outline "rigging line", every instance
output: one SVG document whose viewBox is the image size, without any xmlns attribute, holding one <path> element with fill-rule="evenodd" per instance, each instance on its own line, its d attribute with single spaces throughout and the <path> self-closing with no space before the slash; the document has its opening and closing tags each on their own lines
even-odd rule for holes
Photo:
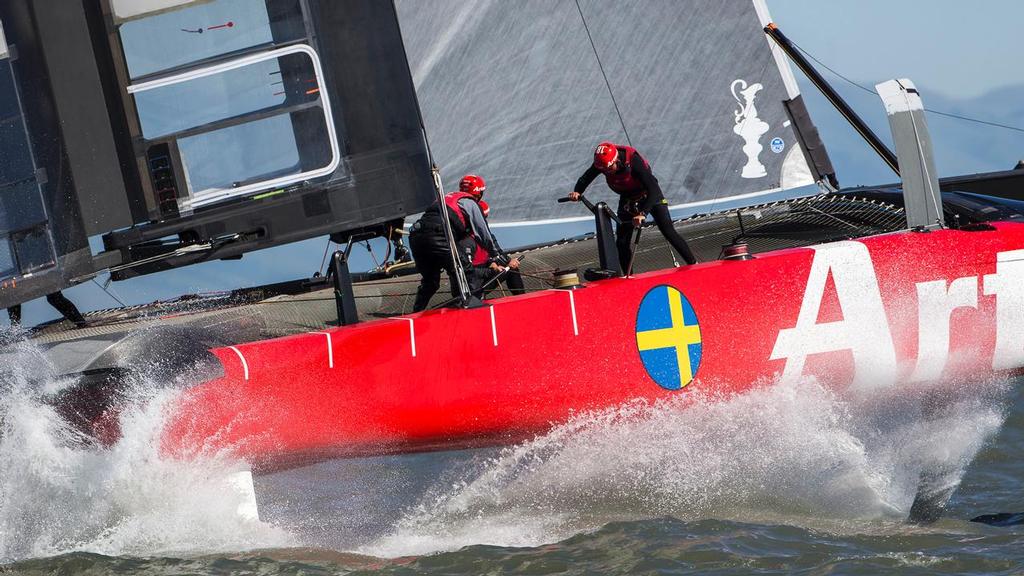
<svg viewBox="0 0 1024 576">
<path fill-rule="evenodd" d="M 122 307 L 126 307 L 126 304 L 118 298 L 107 288 L 102 285 L 94 278 L 90 280 L 95 284 L 102 290 Z"/>
<path fill-rule="evenodd" d="M 331 243 L 329 236 L 324 252 L 320 268 L 318 273 L 323 276 L 323 272 L 326 261 L 327 256 Z"/>
<path fill-rule="evenodd" d="M 924 111 L 934 114 L 970 122 L 1021 132 L 1024 132 L 1024 128 L 1000 123 L 951 113 L 937 110 L 925 107 Z M 870 94 L 877 96 L 877 92 L 845 76 L 822 62 L 810 53 L 798 45 L 793 43 L 796 48 L 805 55 L 816 63 L 844 81 Z"/>
<path fill-rule="evenodd" d="M 534 279 L 548 284 L 552 284 L 555 282 L 552 278 L 540 276 L 540 275 L 523 272 L 519 271 L 520 276 L 527 278 Z"/>
<path fill-rule="evenodd" d="M 376 269 L 381 267 L 381 263 L 377 261 L 375 253 L 370 243 L 370 240 L 365 240 L 365 247 L 374 263 Z"/>
<path fill-rule="evenodd" d="M 928 170 L 928 164 L 922 148 L 921 139 L 918 126 L 912 111 L 909 115 L 914 132 L 916 143 L 916 148 L 918 155 L 925 187 L 928 191 L 928 195 L 931 199 L 939 222 L 942 222 L 943 211 L 939 199 L 941 192 L 931 188 L 932 180 Z M 904 91 L 903 96 L 909 110 L 910 108 L 910 102 L 908 93 Z"/>
<path fill-rule="evenodd" d="M 991 126 L 1020 132 L 1024 132 L 1024 128 L 983 120 L 935 110 L 927 108 L 923 109 L 930 113 L 938 115 Z"/>
<path fill-rule="evenodd" d="M 619 107 L 613 92 L 611 88 L 610 83 L 597 50 L 588 25 L 582 11 L 579 0 L 575 0 L 576 5 L 594 54 L 608 91 L 629 147 L 633 147 L 632 143 L 627 130 Z"/>
<path fill-rule="evenodd" d="M 822 210 L 810 205 L 807 205 L 806 208 L 813 212 L 819 213 L 821 215 L 836 221 L 849 227 L 859 231 L 860 229 L 859 227 L 844 220 L 836 216 L 827 213 Z"/>
</svg>

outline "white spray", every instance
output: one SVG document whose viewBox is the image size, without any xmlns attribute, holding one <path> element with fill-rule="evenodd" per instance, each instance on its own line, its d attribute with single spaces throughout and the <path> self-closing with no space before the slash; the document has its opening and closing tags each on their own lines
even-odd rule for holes
<svg viewBox="0 0 1024 576">
<path fill-rule="evenodd" d="M 967 464 L 1004 422 L 1001 401 L 1005 383 L 971 384 L 972 393 L 950 396 L 937 389 L 868 400 L 844 398 L 806 378 L 797 382 L 762 387 L 729 399 L 680 396 L 678 401 L 653 404 L 636 403 L 611 410 L 582 415 L 534 440 L 506 450 L 485 465 L 474 480 L 441 489 L 406 516 L 391 534 L 359 550 L 382 557 L 427 553 L 481 543 L 510 546 L 536 546 L 602 526 L 607 522 L 670 515 L 684 519 L 715 518 L 813 525 L 822 518 L 850 522 L 899 522 L 907 517 L 922 473 L 938 469 L 949 483 L 957 484 Z"/>
<path fill-rule="evenodd" d="M 42 399 L 60 385 L 39 349 L 24 341 L 13 345 L 0 379 L 0 559 L 7 561 L 79 551 L 118 555 L 198 554 L 290 545 L 292 538 L 285 532 L 237 513 L 245 499 L 229 480 L 231 474 L 245 468 L 243 463 L 219 455 L 183 462 L 162 456 L 159 439 L 166 408 L 174 403 L 178 391 L 143 379 L 130 388 L 128 407 L 120 416 L 121 439 L 107 450 L 95 446 Z"/>
</svg>

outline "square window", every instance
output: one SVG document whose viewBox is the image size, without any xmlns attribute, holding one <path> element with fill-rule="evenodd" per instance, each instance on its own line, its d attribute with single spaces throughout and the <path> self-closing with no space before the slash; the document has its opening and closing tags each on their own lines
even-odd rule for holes
<svg viewBox="0 0 1024 576">
<path fill-rule="evenodd" d="M 28 182 L 12 186 L 0 187 L 0 235 L 32 227 L 47 221 L 39 188 L 35 182 Z"/>
<path fill-rule="evenodd" d="M 21 274 L 34 272 L 54 265 L 53 251 L 48 228 L 44 227 L 39 227 L 28 232 L 14 236 L 14 249 Z"/>
</svg>

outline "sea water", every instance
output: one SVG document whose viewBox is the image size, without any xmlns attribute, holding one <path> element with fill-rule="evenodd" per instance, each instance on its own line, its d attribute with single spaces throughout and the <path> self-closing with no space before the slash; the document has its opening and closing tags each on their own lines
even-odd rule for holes
<svg viewBox="0 0 1024 576">
<path fill-rule="evenodd" d="M 0 570 L 22 573 L 222 574 L 417 573 L 457 574 L 508 573 L 743 573 L 843 572 L 973 573 L 1014 572 L 1024 560 L 1024 528 L 995 528 L 966 521 L 977 514 L 1020 510 L 1021 442 L 1024 418 L 1014 381 L 948 383 L 941 388 L 887 393 L 866 398 L 845 397 L 808 380 L 784 386 L 766 382 L 746 394 L 728 398 L 705 397 L 695 389 L 670 402 L 636 402 L 609 410 L 580 414 L 546 434 L 509 448 L 476 452 L 459 462 L 458 454 L 414 456 L 401 461 L 403 480 L 391 487 L 404 498 L 380 497 L 399 467 L 396 458 L 327 463 L 256 479 L 262 519 L 239 516 L 244 497 L 226 480 L 246 465 L 213 450 L 187 463 L 163 455 L 158 442 L 166 411 L 181 391 L 175 386 L 141 377 L 129 386 L 130 408 L 120 415 L 121 440 L 103 449 L 62 419 L 46 399 L 66 383 L 54 377 L 40 349 L 20 340 L 0 371 Z M 905 522 L 922 474 L 938 471 L 949 485 L 959 485 L 942 520 L 919 527 Z"/>
</svg>

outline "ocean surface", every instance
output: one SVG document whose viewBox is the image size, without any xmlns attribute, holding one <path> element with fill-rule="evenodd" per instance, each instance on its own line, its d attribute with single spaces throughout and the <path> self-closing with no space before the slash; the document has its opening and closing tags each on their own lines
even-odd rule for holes
<svg viewBox="0 0 1024 576">
<path fill-rule="evenodd" d="M 47 401 L 67 383 L 50 376 L 44 356 L 30 344 L 20 343 L 0 368 L 0 574 L 796 574 L 1014 574 L 1024 572 L 1024 527 L 994 527 L 968 521 L 980 514 L 1024 511 L 1019 478 L 1024 477 L 1024 409 L 1018 381 L 953 382 L 923 390 L 898 390 L 858 399 L 834 393 L 810 381 L 783 387 L 771 383 L 735 398 L 705 398 L 692 389 L 681 403 L 635 404 L 578 417 L 544 435 L 506 449 L 328 462 L 255 477 L 260 520 L 238 515 L 244 496 L 225 479 L 245 466 L 222 454 L 210 454 L 190 463 L 165 459 L 157 446 L 165 409 L 180 392 L 174 384 L 141 379 L 133 385 L 134 408 L 121 414 L 122 439 L 110 449 L 97 449 Z M 925 526 L 905 522 L 921 476 L 955 491 L 941 519 Z"/>
</svg>

